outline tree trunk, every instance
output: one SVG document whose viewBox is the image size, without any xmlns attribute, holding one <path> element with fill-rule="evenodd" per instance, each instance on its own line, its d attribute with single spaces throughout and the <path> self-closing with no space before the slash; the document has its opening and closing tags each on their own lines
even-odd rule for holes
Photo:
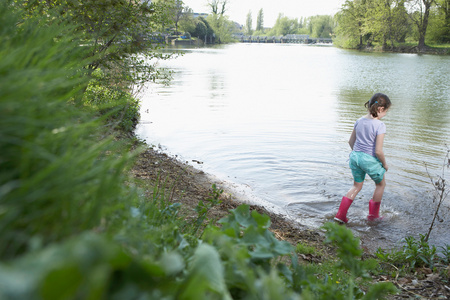
<svg viewBox="0 0 450 300">
<path fill-rule="evenodd" d="M 441 9 L 444 11 L 445 19 L 445 26 L 446 30 L 444 35 L 442 38 L 442 42 L 446 43 L 450 42 L 450 0 L 446 0 L 443 4 Z"/>
<path fill-rule="evenodd" d="M 422 19 L 419 26 L 419 40 L 418 47 L 419 51 L 423 50 L 427 47 L 425 43 L 426 32 L 427 30 L 429 16 L 430 10 L 431 5 L 433 4 L 435 0 L 422 0 L 425 9 L 423 15 Z"/>
</svg>

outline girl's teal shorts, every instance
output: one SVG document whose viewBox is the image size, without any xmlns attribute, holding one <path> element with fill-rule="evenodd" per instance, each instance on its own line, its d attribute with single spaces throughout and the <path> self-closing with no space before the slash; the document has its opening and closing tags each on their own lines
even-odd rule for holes
<svg viewBox="0 0 450 300">
<path fill-rule="evenodd" d="M 386 171 L 383 167 L 382 164 L 378 158 L 372 156 L 364 152 L 356 151 L 352 151 L 350 155 L 350 160 L 349 165 L 355 182 L 363 182 L 365 178 L 366 174 L 368 174 L 372 180 L 376 183 L 380 183 L 383 179 L 383 177 Z"/>
</svg>

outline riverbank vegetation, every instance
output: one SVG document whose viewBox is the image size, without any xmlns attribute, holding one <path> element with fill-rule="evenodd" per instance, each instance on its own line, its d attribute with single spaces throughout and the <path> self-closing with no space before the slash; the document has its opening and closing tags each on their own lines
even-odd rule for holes
<svg viewBox="0 0 450 300">
<path fill-rule="evenodd" d="M 142 58 L 137 50 L 146 51 L 149 57 L 163 59 L 138 42 L 141 23 L 122 19 L 159 12 L 151 6 L 139 8 L 135 2 L 98 0 L 93 2 L 43 1 L 30 8 L 29 1 L 4 1 L 0 3 L 0 126 L 0 299 L 309 299 L 379 299 L 398 290 L 393 286 L 408 289 L 398 278 L 412 277 L 418 284 L 408 284 L 413 288 L 430 277 L 420 271 L 425 265 L 437 278 L 438 296 L 445 296 L 449 275 L 443 266 L 449 263 L 449 248 L 439 253 L 422 241 L 418 245 L 408 240 L 407 248 L 377 254 L 387 266 L 381 267 L 377 257 L 363 252 L 358 239 L 345 227 L 330 223 L 314 236 L 326 244 L 309 242 L 287 237 L 281 241 L 271 225 L 277 220 L 246 205 L 226 206 L 224 215 L 217 219 L 209 214 L 230 200 L 219 186 L 212 186 L 207 195 L 184 192 L 199 185 L 197 181 L 187 181 L 192 171 L 172 160 L 165 160 L 133 137 L 131 133 L 138 118 L 138 103 L 132 91 L 145 80 L 165 80 L 168 74 Z M 106 11 L 117 12 L 104 20 L 99 16 Z M 173 173 L 167 171 L 169 165 L 177 165 L 180 171 Z M 118 16 L 127 27 L 113 22 L 113 16 Z M 155 179 L 146 176 L 149 172 L 159 173 Z M 85 18 L 74 14 L 89 11 Z M 140 177 L 133 172 L 138 164 Z M 153 159 L 141 161 L 145 155 Z M 179 180 L 169 181 L 169 175 Z"/>
<path fill-rule="evenodd" d="M 404 52 L 425 52 L 448 53 L 448 47 L 443 50 L 439 48 L 430 49 L 426 44 L 448 44 L 450 40 L 450 13 L 448 0 L 431 0 L 411 1 L 403 0 L 381 1 L 365 1 L 356 0 L 345 2 L 335 17 L 337 23 L 335 44 L 346 48 L 369 49 L 377 46 L 382 50 L 390 50 Z M 409 48 L 408 44 L 416 44 Z"/>
<path fill-rule="evenodd" d="M 241 35 L 267 37 L 293 35 L 307 35 L 312 38 L 332 38 L 334 43 L 337 47 L 374 51 L 384 51 L 446 54 L 450 53 L 450 0 L 346 0 L 337 14 L 333 16 L 325 15 L 292 18 L 280 13 L 273 27 L 264 27 L 264 13 L 262 9 L 258 11 L 255 28 L 253 22 L 252 12 L 248 11 L 246 23 L 242 25 L 234 24 L 226 15 L 228 1 L 217 1 L 208 1 L 211 11 L 207 18 L 194 18 L 192 10 L 187 7 L 180 28 L 195 37 L 208 41 L 207 36 L 216 36 L 215 40 L 210 38 L 209 42 L 231 42 L 233 35 L 237 37 Z"/>
</svg>

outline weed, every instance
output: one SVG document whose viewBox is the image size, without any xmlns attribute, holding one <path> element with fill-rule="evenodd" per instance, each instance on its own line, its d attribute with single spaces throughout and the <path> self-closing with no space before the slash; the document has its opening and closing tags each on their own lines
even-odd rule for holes
<svg viewBox="0 0 450 300">
<path fill-rule="evenodd" d="M 437 204 L 436 205 L 432 221 L 430 225 L 427 233 L 425 237 L 425 241 L 428 241 L 429 237 L 434 226 L 436 220 L 443 220 L 439 215 L 440 209 L 442 204 L 449 194 L 450 190 L 448 189 L 447 184 L 445 177 L 445 170 L 450 168 L 450 148 L 447 147 L 447 150 L 442 167 L 442 171 L 441 175 L 437 175 L 436 178 L 433 178 L 428 171 L 426 167 L 427 173 L 434 188 L 433 202 Z"/>
<path fill-rule="evenodd" d="M 208 211 L 215 206 L 219 205 L 222 201 L 220 199 L 221 194 L 223 193 L 223 189 L 218 189 L 216 185 L 214 183 L 212 186 L 212 190 L 209 195 L 209 196 L 205 201 L 205 202 L 201 200 L 197 205 L 194 210 L 197 212 L 197 218 L 195 221 L 195 225 L 192 230 L 191 234 L 196 235 L 198 231 L 203 224 L 206 218 Z"/>
<path fill-rule="evenodd" d="M 439 247 L 443 250 L 441 252 L 442 254 L 442 260 L 445 265 L 450 265 L 450 245 L 446 245 L 445 247 Z"/>
<path fill-rule="evenodd" d="M 320 254 L 320 250 L 317 249 L 313 246 L 306 245 L 304 244 L 298 243 L 296 247 L 296 253 L 303 254 Z"/>
<path fill-rule="evenodd" d="M 419 240 L 411 236 L 404 239 L 404 244 L 400 251 L 392 250 L 388 252 L 381 249 L 377 249 L 376 255 L 381 261 L 389 263 L 399 268 L 409 272 L 413 271 L 415 268 L 426 267 L 433 269 L 438 258 L 436 246 L 430 246 L 426 240 L 426 236 L 421 234 Z"/>
</svg>

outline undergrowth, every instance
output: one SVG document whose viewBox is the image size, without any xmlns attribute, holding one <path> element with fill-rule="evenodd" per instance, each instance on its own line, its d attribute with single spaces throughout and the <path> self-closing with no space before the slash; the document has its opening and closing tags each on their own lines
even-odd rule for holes
<svg viewBox="0 0 450 300">
<path fill-rule="evenodd" d="M 0 20 L 2 25 L 0 39 L 0 141 L 2 155 L 0 161 L 0 299 L 271 299 L 381 299 L 388 293 L 396 292 L 394 286 L 388 282 L 369 284 L 371 264 L 361 260 L 362 251 L 357 238 L 345 227 L 330 223 L 324 226 L 328 243 L 334 244 L 338 260 L 327 262 L 325 266 L 300 264 L 295 250 L 308 249 L 278 240 L 270 230 L 270 217 L 250 210 L 249 205 L 241 205 L 217 222 L 207 219 L 207 212 L 220 203 L 221 189 L 213 185 L 209 198 L 200 201 L 195 210 L 195 221 L 180 216 L 181 205 L 173 201 L 173 189 L 163 178 L 151 184 L 153 191 L 149 197 L 141 185 L 126 176 L 137 153 L 107 134 L 110 130 L 109 115 L 95 119 L 91 111 L 74 104 L 88 101 L 94 109 L 110 92 L 96 87 L 98 99 L 86 99 L 93 96 L 92 81 L 84 71 L 88 61 L 82 59 L 84 49 L 77 44 L 78 38 L 68 25 L 40 26 L 39 19 L 22 20 L 20 12 L 14 13 L 8 1 L 0 3 Z"/>
</svg>

